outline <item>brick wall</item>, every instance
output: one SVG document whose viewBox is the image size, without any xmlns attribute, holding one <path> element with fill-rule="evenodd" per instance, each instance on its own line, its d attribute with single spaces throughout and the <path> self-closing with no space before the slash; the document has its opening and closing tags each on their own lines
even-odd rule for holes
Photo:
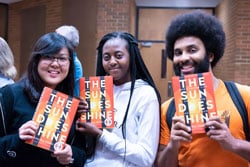
<svg viewBox="0 0 250 167">
<path fill-rule="evenodd" d="M 225 53 L 221 61 L 217 65 L 214 70 L 217 76 L 225 80 L 232 80 L 250 85 L 250 70 L 247 69 L 250 67 L 250 0 L 222 0 L 221 4 L 216 9 L 216 16 L 222 21 L 224 29 L 226 33 L 226 38 L 227 40 Z M 46 32 L 53 31 L 57 26 L 61 25 L 63 19 L 62 16 L 62 5 L 63 0 L 23 0 L 23 1 L 9 5 L 9 12 L 8 35 L 8 41 L 12 49 L 15 56 L 15 64 L 19 70 L 20 64 L 20 31 L 21 23 L 20 15 L 23 10 L 38 6 L 46 6 L 46 24 L 45 30 Z M 96 39 L 96 46 L 103 35 L 109 32 L 120 30 L 130 32 L 134 35 L 135 25 L 135 1 L 129 0 L 96 0 L 97 5 L 96 36 L 92 37 Z"/>
<path fill-rule="evenodd" d="M 134 15 L 132 16 L 133 13 L 130 11 L 134 9 L 135 12 L 135 2 L 134 2 L 130 0 L 98 0 L 97 21 L 97 41 L 99 41 L 103 35 L 110 32 L 119 30 L 120 31 L 128 31 L 128 32 L 132 31 L 131 22 L 133 16 L 134 17 L 136 16 Z"/>
<path fill-rule="evenodd" d="M 239 82 L 246 83 L 250 86 L 250 69 L 249 71 L 250 63 L 250 1 L 248 0 L 241 0 L 236 2 L 238 2 L 238 8 L 236 15 L 238 16 L 237 20 L 236 29 L 236 37 L 235 41 L 236 45 L 235 54 L 235 63 L 236 68 L 235 73 L 235 77 Z"/>
<path fill-rule="evenodd" d="M 21 54 L 20 50 L 21 34 L 21 13 L 23 10 L 38 6 L 46 6 L 46 17 L 45 30 L 46 32 L 53 31 L 55 27 L 59 26 L 60 25 L 62 20 L 61 16 L 62 8 L 62 0 L 52 0 L 54 1 L 48 0 L 32 0 L 26 1 L 28 0 L 24 0 L 17 3 L 12 4 L 9 6 L 8 29 L 8 41 L 14 54 L 15 58 L 15 64 L 19 73 L 19 78 L 20 76 L 20 69 L 21 63 L 20 65 Z"/>
<path fill-rule="evenodd" d="M 18 71 L 20 71 L 21 63 L 22 56 L 20 50 L 21 44 L 21 15 L 22 11 L 31 8 L 39 6 L 45 6 L 46 11 L 45 28 L 45 33 L 47 32 L 54 31 L 54 29 L 62 24 L 63 20 L 63 0 L 25 0 L 9 5 L 9 15 L 8 19 L 9 23 L 8 28 L 8 41 L 13 51 L 15 58 L 15 64 Z M 134 32 L 135 28 L 135 12 L 136 8 L 134 0 L 95 0 L 97 8 L 97 17 L 95 26 L 97 26 L 92 28 L 96 30 L 96 36 L 90 37 L 96 40 L 96 44 L 94 47 L 95 49 L 101 37 L 105 34 L 110 32 L 119 30 L 123 31 Z M 87 55 L 93 59 L 93 60 L 86 59 L 82 58 L 82 59 L 86 60 L 85 64 L 93 64 L 94 63 L 90 63 L 96 60 L 94 55 Z M 94 75 L 95 67 L 92 65 L 90 70 L 85 70 L 86 72 L 91 71 L 86 75 Z M 83 52 L 88 54 L 96 51 L 92 51 L 92 52 L 84 50 Z M 78 19 L 79 23 L 84 20 Z M 82 48 L 78 48 L 80 52 Z M 85 39 L 83 42 L 87 42 Z M 79 34 L 83 34 L 82 32 Z"/>
<path fill-rule="evenodd" d="M 222 21 L 224 29 L 226 33 L 226 46 L 225 53 L 221 61 L 220 61 L 215 69 L 215 74 L 219 77 L 225 80 L 233 80 L 237 82 L 250 85 L 250 73 L 249 69 L 250 65 L 250 0 L 223 0 L 216 10 L 216 16 Z"/>
</svg>

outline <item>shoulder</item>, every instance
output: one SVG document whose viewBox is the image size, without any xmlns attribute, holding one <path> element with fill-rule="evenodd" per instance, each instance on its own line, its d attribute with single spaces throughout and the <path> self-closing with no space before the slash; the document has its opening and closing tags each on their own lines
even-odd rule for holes
<svg viewBox="0 0 250 167">
<path fill-rule="evenodd" d="M 250 86 L 237 83 L 235 83 L 238 89 L 241 93 L 245 93 L 249 94 L 250 92 Z"/>
<path fill-rule="evenodd" d="M 4 87 L 6 85 L 14 83 L 14 81 L 10 78 L 4 77 L 0 77 L 0 87 Z"/>
<path fill-rule="evenodd" d="M 23 86 L 22 86 L 18 83 L 12 83 L 14 84 L 9 84 L 1 88 L 0 91 L 3 93 L 17 93 L 23 90 Z"/>
<path fill-rule="evenodd" d="M 238 90 L 242 96 L 250 96 L 250 86 L 234 82 L 230 82 L 233 83 L 234 83 Z M 226 86 L 227 81 L 226 83 L 224 80 L 224 84 L 222 80 L 220 80 L 220 85 L 218 89 L 218 90 L 222 91 L 220 90 L 228 91 Z M 232 88 L 233 87 L 228 87 L 228 88 Z"/>
<path fill-rule="evenodd" d="M 134 93 L 138 96 L 143 96 L 145 98 L 157 98 L 156 92 L 155 91 L 153 87 L 146 82 L 140 79 L 138 80 L 136 80 L 134 90 L 137 93 Z"/>
<path fill-rule="evenodd" d="M 237 83 L 235 83 L 244 101 L 247 106 L 250 105 L 250 86 Z"/>
<path fill-rule="evenodd" d="M 172 98 L 171 98 L 166 101 L 162 103 L 161 108 L 161 125 L 160 140 L 160 144 L 165 145 L 167 145 L 169 141 L 170 137 L 170 131 L 167 118 L 168 109 L 170 102 L 174 99 Z"/>
<path fill-rule="evenodd" d="M 13 83 L 15 84 L 7 85 L 5 86 L 0 89 L 1 98 L 1 102 L 3 109 L 4 112 L 7 120 L 11 119 L 14 107 L 14 104 L 15 106 L 17 100 L 21 101 L 20 106 L 23 106 L 22 100 L 24 99 L 22 93 L 23 95 L 23 90 L 19 84 Z"/>
<path fill-rule="evenodd" d="M 171 123 L 172 117 L 174 116 L 175 112 L 174 107 L 170 109 L 172 109 L 173 110 L 169 110 L 170 104 L 174 99 L 173 97 L 171 98 L 166 101 L 162 103 L 161 108 L 161 128 L 166 129 L 170 129 L 166 127 L 171 127 L 168 125 L 167 124 Z"/>
<path fill-rule="evenodd" d="M 19 99 L 17 98 L 22 99 L 23 97 L 23 88 L 20 84 L 16 83 L 12 84 L 10 84 L 5 86 L 0 89 L 1 96 L 3 97 L 3 101 L 7 101 L 11 100 L 11 101 L 15 99 L 15 98 Z"/>
<path fill-rule="evenodd" d="M 237 87 L 243 99 L 249 99 L 250 101 L 250 86 L 237 83 L 234 84 L 237 86 Z"/>
<path fill-rule="evenodd" d="M 162 116 L 165 116 L 166 118 L 167 111 L 170 103 L 173 99 L 173 97 L 169 99 L 162 103 L 161 108 L 161 112 Z"/>
</svg>

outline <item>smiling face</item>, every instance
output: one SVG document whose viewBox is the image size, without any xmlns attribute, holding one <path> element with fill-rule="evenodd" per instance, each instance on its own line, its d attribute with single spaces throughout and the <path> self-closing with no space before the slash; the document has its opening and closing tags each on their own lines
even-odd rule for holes
<svg viewBox="0 0 250 167">
<path fill-rule="evenodd" d="M 205 47 L 203 43 L 199 38 L 191 36 L 192 37 L 184 37 L 180 38 L 175 42 L 174 47 L 174 55 L 173 59 L 174 67 L 175 74 L 178 76 L 182 75 L 198 73 L 207 72 L 211 69 L 210 63 L 213 59 L 212 55 L 211 58 L 206 52 L 206 51 Z"/>
<path fill-rule="evenodd" d="M 57 85 L 63 81 L 67 76 L 69 71 L 70 64 L 69 57 L 69 52 L 67 48 L 65 47 L 64 46 L 58 53 L 55 58 L 42 57 L 39 62 L 38 65 L 38 73 L 45 85 L 45 86 L 55 89 Z"/>
<path fill-rule="evenodd" d="M 105 42 L 103 48 L 102 57 L 102 61 L 103 67 L 105 71 L 108 75 L 113 76 L 114 84 L 116 85 L 120 85 L 131 80 L 130 73 L 129 64 L 130 60 L 130 56 L 128 51 L 126 47 L 127 46 L 127 42 L 123 39 L 119 38 L 113 38 Z"/>
</svg>

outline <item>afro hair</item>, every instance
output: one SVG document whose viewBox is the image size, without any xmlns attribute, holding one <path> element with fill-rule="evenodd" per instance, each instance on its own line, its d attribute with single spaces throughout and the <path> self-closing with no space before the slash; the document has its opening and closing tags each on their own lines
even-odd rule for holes
<svg viewBox="0 0 250 167">
<path fill-rule="evenodd" d="M 176 40 L 182 37 L 189 36 L 193 36 L 197 37 L 202 40 L 203 43 L 206 49 L 207 54 L 208 53 L 213 53 L 214 55 L 214 59 L 211 65 L 213 68 L 222 56 L 223 56 L 225 47 L 225 34 L 222 26 L 218 19 L 214 16 L 208 13 L 198 10 L 192 12 L 179 15 L 174 19 L 171 22 L 166 34 L 166 50 L 168 58 L 172 59 L 173 61 L 174 51 L 174 45 Z"/>
</svg>

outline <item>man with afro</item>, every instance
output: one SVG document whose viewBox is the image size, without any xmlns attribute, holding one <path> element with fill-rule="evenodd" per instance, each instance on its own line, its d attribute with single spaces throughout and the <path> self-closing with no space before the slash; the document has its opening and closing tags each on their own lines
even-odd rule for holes
<svg viewBox="0 0 250 167">
<path fill-rule="evenodd" d="M 224 53 L 225 45 L 225 34 L 222 26 L 219 20 L 214 16 L 208 13 L 197 10 L 191 12 L 179 15 L 172 20 L 166 34 L 166 50 L 168 58 L 172 60 L 174 71 L 177 76 L 208 72 L 212 74 L 216 105 L 218 116 L 211 116 L 205 124 L 207 131 L 201 134 L 192 134 L 190 127 L 186 125 L 183 117 L 173 116 L 169 126 L 166 118 L 169 106 L 173 99 L 168 100 L 162 104 L 160 144 L 157 159 L 155 165 L 158 167 L 222 167 L 220 166 L 233 167 L 237 166 L 244 167 L 248 167 L 248 163 L 250 159 L 250 144 L 247 140 L 243 128 L 243 121 L 237 108 L 228 92 L 224 82 L 213 74 L 213 69 Z M 245 104 L 248 115 L 248 123 L 250 120 L 250 87 L 235 83 Z M 223 121 L 221 117 L 224 112 L 228 112 L 227 121 Z"/>
</svg>

